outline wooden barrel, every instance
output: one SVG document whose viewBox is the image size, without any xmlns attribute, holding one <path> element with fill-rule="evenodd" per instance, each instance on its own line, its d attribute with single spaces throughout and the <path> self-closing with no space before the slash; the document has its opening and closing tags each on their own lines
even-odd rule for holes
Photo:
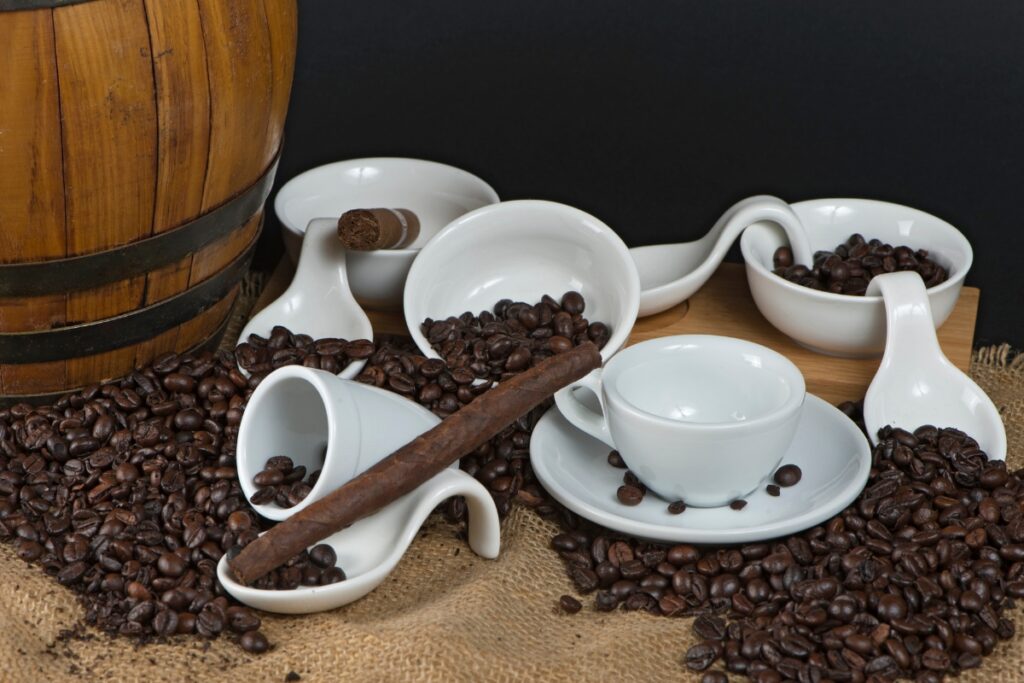
<svg viewBox="0 0 1024 683">
<path fill-rule="evenodd" d="M 0 400 L 34 399 L 127 374 L 164 352 L 192 348 L 215 337 L 226 323 L 260 231 L 264 203 L 273 180 L 291 86 L 296 40 L 296 0 L 0 0 L 0 263 Z"/>
</svg>

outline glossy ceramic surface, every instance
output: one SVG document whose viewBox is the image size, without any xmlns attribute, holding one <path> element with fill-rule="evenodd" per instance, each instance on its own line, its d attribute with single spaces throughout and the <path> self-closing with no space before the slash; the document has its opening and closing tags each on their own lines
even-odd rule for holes
<svg viewBox="0 0 1024 683">
<path fill-rule="evenodd" d="M 639 315 L 643 317 L 664 311 L 686 300 L 704 285 L 724 259 L 728 251 L 739 235 L 751 224 L 760 221 L 770 221 L 779 225 L 786 235 L 793 250 L 799 260 L 811 261 L 812 254 L 799 219 L 786 202 L 773 196 L 761 195 L 743 199 L 728 209 L 705 236 L 693 242 L 636 247 L 630 250 L 638 269 L 641 287 Z"/>
<path fill-rule="evenodd" d="M 549 201 L 521 200 L 490 205 L 460 217 L 442 230 L 421 252 L 409 272 L 404 295 L 404 315 L 413 340 L 424 355 L 435 359 L 437 355 L 419 328 L 425 318 L 442 319 L 468 311 L 476 313 L 491 309 L 501 298 L 535 303 L 546 293 L 557 297 L 570 290 L 580 291 L 586 301 L 585 316 L 592 321 L 604 321 L 611 329 L 611 337 L 600 353 L 606 360 L 625 343 L 636 319 L 639 299 L 639 282 L 635 266 L 624 243 L 606 224 L 578 209 Z"/>
<path fill-rule="evenodd" d="M 760 345 L 738 339 L 705 335 L 682 335 L 654 339 L 630 346 L 613 357 L 600 372 L 589 375 L 581 384 L 600 397 L 600 411 L 594 411 L 579 398 L 580 391 L 560 391 L 555 401 L 566 419 L 580 429 L 619 451 L 627 465 L 647 487 L 669 501 L 684 500 L 690 506 L 711 507 L 725 505 L 752 492 L 774 470 L 793 441 L 805 397 L 805 382 L 798 368 L 781 354 Z"/>
<path fill-rule="evenodd" d="M 326 452 L 322 475 L 308 497 L 301 504 L 287 510 L 273 505 L 252 505 L 261 515 L 278 521 L 289 518 L 441 421 L 428 410 L 394 393 L 339 378 L 319 370 L 289 365 L 270 374 L 253 393 L 240 426 L 237 457 L 238 474 L 244 494 L 250 499 L 255 490 L 251 480 L 271 455 L 286 454 L 311 471 L 320 466 L 320 454 Z M 412 492 L 323 541 L 333 547 L 348 578 L 338 584 L 277 591 L 245 587 L 232 580 L 225 556 L 218 565 L 218 577 L 228 592 L 243 603 L 271 612 L 302 613 L 332 609 L 362 597 L 380 584 L 395 567 L 429 514 L 450 496 L 465 496 L 469 519 L 469 545 L 479 556 L 497 558 L 500 545 L 500 524 L 493 500 L 482 484 L 453 465 Z"/>
<path fill-rule="evenodd" d="M 297 260 L 302 239 L 311 220 L 328 217 L 336 221 L 347 210 L 359 208 L 408 208 L 420 219 L 420 235 L 410 248 L 367 252 L 348 252 L 348 265 L 352 291 L 359 303 L 371 308 L 398 308 L 401 304 L 405 277 L 420 248 L 448 223 L 467 212 L 498 201 L 498 196 L 487 183 L 466 171 L 439 163 L 416 159 L 383 157 L 347 160 L 321 166 L 296 176 L 281 188 L 275 200 L 275 211 L 282 225 L 282 232 L 286 248 L 293 261 Z"/>
<path fill-rule="evenodd" d="M 897 426 L 912 430 L 926 424 L 960 429 L 975 438 L 991 459 L 1005 460 L 1007 444 L 1004 425 L 993 402 L 977 384 L 950 362 L 942 352 L 935 333 L 929 301 L 923 282 L 916 273 L 903 272 L 883 275 L 873 279 L 869 290 L 878 289 L 884 300 L 887 319 L 887 338 L 882 362 L 867 392 L 864 404 L 865 424 L 873 441 L 882 426 Z"/>
<path fill-rule="evenodd" d="M 870 469 L 870 447 L 856 425 L 837 409 L 813 395 L 808 394 L 795 437 L 782 462 L 796 464 L 802 469 L 803 477 L 795 487 L 784 489 L 779 497 L 770 497 L 762 487 L 746 498 L 748 505 L 738 512 L 727 507 L 709 508 L 689 508 L 679 516 L 667 512 L 667 501 L 649 492 L 638 506 L 628 507 L 616 501 L 616 490 L 622 483 L 623 470 L 607 465 L 608 445 L 574 428 L 555 408 L 549 411 L 536 426 L 531 441 L 531 464 L 540 482 L 553 497 L 579 515 L 611 530 L 656 541 L 719 544 L 755 542 L 798 532 L 825 521 L 849 505 L 863 489 Z"/>
<path fill-rule="evenodd" d="M 239 340 L 246 341 L 251 333 L 267 337 L 275 325 L 283 325 L 296 334 L 307 334 L 316 339 L 328 338 L 357 339 L 373 339 L 373 330 L 369 319 L 350 292 L 344 248 L 337 238 L 334 226 L 328 219 L 311 223 L 308 238 L 304 241 L 300 260 L 291 284 L 282 295 L 254 316 L 242 331 Z M 365 359 L 350 364 L 339 373 L 342 378 L 352 378 L 358 375 L 365 364 Z"/>
<path fill-rule="evenodd" d="M 877 356 L 882 352 L 885 342 L 885 311 L 881 296 L 858 297 L 819 291 L 795 284 L 772 274 L 772 257 L 777 247 L 785 243 L 785 236 L 777 226 L 759 222 L 744 231 L 740 241 L 751 293 L 760 312 L 777 328 L 802 345 L 825 354 L 853 357 Z M 916 249 L 927 249 L 933 258 L 949 271 L 949 280 L 927 290 L 936 328 L 941 325 L 952 312 L 973 259 L 972 249 L 965 237 L 951 225 L 934 216 L 909 207 L 873 200 L 832 198 L 795 203 L 791 206 L 804 226 L 812 251 L 832 250 L 856 231 L 868 239 L 877 238 L 895 246 L 904 244 Z"/>
</svg>

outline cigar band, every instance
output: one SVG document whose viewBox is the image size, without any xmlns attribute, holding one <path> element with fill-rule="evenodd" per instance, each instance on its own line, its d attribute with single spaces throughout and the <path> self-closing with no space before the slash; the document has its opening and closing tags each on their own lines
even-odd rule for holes
<svg viewBox="0 0 1024 683">
<path fill-rule="evenodd" d="M 400 238 L 395 244 L 396 247 L 404 244 L 408 234 L 408 223 L 404 214 L 397 210 L 393 209 L 387 209 L 397 218 L 402 230 Z"/>
</svg>

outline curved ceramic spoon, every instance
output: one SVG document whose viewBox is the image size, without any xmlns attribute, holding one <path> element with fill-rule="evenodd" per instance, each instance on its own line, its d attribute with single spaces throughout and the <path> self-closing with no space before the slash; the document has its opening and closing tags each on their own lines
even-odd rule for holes
<svg viewBox="0 0 1024 683">
<path fill-rule="evenodd" d="M 870 281 L 868 295 L 882 294 L 886 310 L 887 336 L 881 365 L 870 385 L 864 401 L 864 420 L 872 443 L 877 443 L 877 430 L 887 425 L 913 429 L 926 424 L 960 429 L 976 439 L 990 459 L 1003 460 L 1007 454 L 1005 429 L 996 407 L 980 387 L 946 358 L 939 345 L 924 284 L 919 275 L 912 272 L 899 272 L 877 276 Z"/>
<path fill-rule="evenodd" d="M 724 259 L 730 247 L 747 226 L 760 221 L 771 221 L 777 223 L 785 230 L 794 254 L 794 263 L 813 263 L 813 256 L 801 222 L 786 202 L 770 195 L 760 195 L 743 199 L 728 209 L 705 236 L 693 242 L 647 246 L 630 249 L 639 273 L 641 284 L 639 316 L 643 317 L 664 311 L 686 300 L 704 285 Z"/>
<path fill-rule="evenodd" d="M 315 219 L 309 224 L 294 278 L 285 292 L 251 319 L 238 338 L 244 342 L 251 333 L 267 337 L 275 325 L 283 325 L 295 333 L 307 334 L 314 338 L 373 339 L 373 331 L 369 318 L 353 297 L 348 282 L 345 250 L 336 235 L 336 219 Z M 365 359 L 350 364 L 338 375 L 344 378 L 352 378 L 358 375 L 365 364 Z"/>
<path fill-rule="evenodd" d="M 333 547 L 338 557 L 338 565 L 346 572 L 347 580 L 325 586 L 305 587 L 289 590 L 262 590 L 241 585 L 232 578 L 225 554 L 217 565 L 218 578 L 227 592 L 244 604 L 269 612 L 299 614 L 335 609 L 361 598 L 378 586 L 392 571 L 406 551 L 425 520 L 440 503 L 452 496 L 465 496 L 468 517 L 468 543 L 475 553 L 489 559 L 497 558 L 500 545 L 500 523 L 493 500 L 483 485 L 469 475 L 457 469 L 446 469 L 416 489 L 370 516 L 322 541 Z"/>
</svg>

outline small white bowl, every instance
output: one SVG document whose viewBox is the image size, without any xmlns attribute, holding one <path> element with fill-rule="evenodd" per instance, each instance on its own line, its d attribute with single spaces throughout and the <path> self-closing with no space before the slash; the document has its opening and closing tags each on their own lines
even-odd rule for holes
<svg viewBox="0 0 1024 683">
<path fill-rule="evenodd" d="M 820 353 L 846 357 L 874 357 L 882 354 L 887 328 L 882 296 L 851 296 L 816 290 L 793 283 L 772 273 L 774 250 L 786 243 L 784 233 L 777 225 L 763 222 L 751 225 L 743 233 L 740 242 L 751 293 L 759 310 L 769 322 L 803 346 Z M 946 281 L 927 290 L 936 328 L 941 326 L 952 312 L 973 259 L 972 249 L 966 238 L 950 224 L 928 213 L 898 204 L 865 199 L 827 198 L 796 203 L 791 205 L 804 226 L 812 251 L 832 250 L 856 231 L 869 240 L 875 238 L 895 246 L 906 245 L 914 249 L 924 249 L 950 274 Z"/>
<path fill-rule="evenodd" d="M 445 227 L 421 252 L 409 272 L 404 293 L 404 313 L 409 332 L 422 353 L 431 358 L 438 357 L 419 327 L 426 318 L 438 319 L 490 310 L 501 299 L 536 303 L 546 294 L 556 298 L 571 290 L 579 291 L 587 301 L 583 315 L 593 322 L 600 321 L 611 327 L 611 336 L 600 353 L 606 361 L 625 343 L 638 315 L 640 286 L 636 267 L 625 244 L 614 231 L 598 219 L 578 209 L 551 201 L 519 200 L 490 205 L 467 214 Z"/>
<path fill-rule="evenodd" d="M 303 237 L 310 221 L 319 218 L 338 218 L 348 210 L 360 208 L 404 208 L 412 210 L 420 220 L 420 235 L 410 248 L 347 253 L 348 274 L 353 294 L 362 306 L 374 308 L 396 308 L 401 305 L 404 279 L 420 248 L 448 223 L 467 212 L 499 201 L 496 192 L 483 180 L 461 169 L 434 162 L 416 159 L 384 157 L 347 160 L 324 165 L 305 172 L 293 178 L 280 189 L 275 200 L 275 211 L 282 225 L 282 234 L 287 251 L 293 262 L 297 262 Z"/>
</svg>

